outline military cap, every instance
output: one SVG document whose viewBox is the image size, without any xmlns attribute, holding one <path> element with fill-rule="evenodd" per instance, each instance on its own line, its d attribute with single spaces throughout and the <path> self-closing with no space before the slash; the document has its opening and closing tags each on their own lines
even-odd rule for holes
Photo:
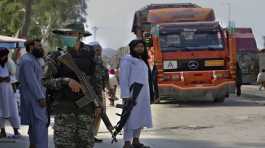
<svg viewBox="0 0 265 148">
<path fill-rule="evenodd" d="M 90 36 L 93 34 L 89 33 L 91 32 L 85 31 L 84 24 L 82 23 L 74 22 L 76 23 L 71 23 L 64 26 L 63 28 L 59 28 L 52 31 L 55 34 L 63 35 L 69 33 L 73 33 L 77 32 L 83 35 L 84 36 Z"/>
<path fill-rule="evenodd" d="M 9 51 L 7 48 L 4 48 L 0 47 L 0 57 L 2 57 L 8 55 Z"/>
</svg>

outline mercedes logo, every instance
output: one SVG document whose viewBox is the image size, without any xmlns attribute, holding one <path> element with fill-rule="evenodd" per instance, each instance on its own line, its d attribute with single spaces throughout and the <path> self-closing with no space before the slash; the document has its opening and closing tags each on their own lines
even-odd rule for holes
<svg viewBox="0 0 265 148">
<path fill-rule="evenodd" d="M 199 62 L 197 61 L 192 60 L 194 61 L 189 61 L 187 65 L 190 70 L 197 70 L 199 67 Z"/>
</svg>

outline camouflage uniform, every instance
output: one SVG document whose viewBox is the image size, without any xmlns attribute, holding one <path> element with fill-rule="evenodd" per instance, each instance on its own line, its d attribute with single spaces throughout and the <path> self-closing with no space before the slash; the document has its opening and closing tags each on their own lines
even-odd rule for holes
<svg viewBox="0 0 265 148">
<path fill-rule="evenodd" d="M 96 83 L 96 92 L 97 94 L 101 100 L 103 105 L 104 105 L 105 108 L 106 106 L 106 102 L 103 91 L 104 91 L 105 88 L 109 87 L 108 79 L 109 81 L 108 74 L 108 69 L 104 66 L 103 61 L 103 60 L 99 58 L 97 59 L 96 60 L 95 75 L 96 81 L 99 83 Z M 95 129 L 95 133 L 97 133 L 99 128 L 100 124 L 101 117 L 100 116 L 96 116 L 95 119 L 95 124 L 96 128 Z"/>
<path fill-rule="evenodd" d="M 96 93 L 99 95 L 103 102 L 104 104 L 104 100 L 105 101 L 102 93 L 104 90 L 104 89 L 109 87 L 109 80 L 108 73 L 108 69 L 104 66 L 103 61 L 102 59 L 96 59 L 95 75 L 96 81 L 99 83 L 96 83 Z"/>
<path fill-rule="evenodd" d="M 94 144 L 95 128 L 95 107 L 93 103 L 91 103 L 85 107 L 81 108 L 81 109 L 75 106 L 74 101 L 75 98 L 80 98 L 80 93 L 72 93 L 68 86 L 68 82 L 66 78 L 71 78 L 77 80 L 74 73 L 70 73 L 72 71 L 68 71 L 61 67 L 65 66 L 59 62 L 56 58 L 61 54 L 58 52 L 53 52 L 49 57 L 47 61 L 47 66 L 45 74 L 45 85 L 49 88 L 52 93 L 51 97 L 53 101 L 52 106 L 52 111 L 55 115 L 54 134 L 54 142 L 56 148 L 93 148 Z M 91 80 L 95 80 L 94 74 L 90 74 L 91 78 L 90 84 L 95 84 L 99 82 Z M 88 64 L 84 64 L 76 63 L 82 71 L 82 68 L 87 67 Z M 85 53 L 88 53 L 84 50 L 79 49 L 84 53 L 80 53 L 81 56 Z M 96 91 L 97 86 L 93 86 Z M 65 74 L 68 72 L 69 74 Z"/>
<path fill-rule="evenodd" d="M 57 148 L 92 148 L 94 144 L 94 135 L 95 134 L 90 131 L 94 131 L 94 126 L 90 126 L 94 124 L 94 120 L 95 119 L 90 116 L 85 115 L 65 114 L 59 114 L 55 116 L 54 135 L 54 141 L 56 144 Z"/>
</svg>

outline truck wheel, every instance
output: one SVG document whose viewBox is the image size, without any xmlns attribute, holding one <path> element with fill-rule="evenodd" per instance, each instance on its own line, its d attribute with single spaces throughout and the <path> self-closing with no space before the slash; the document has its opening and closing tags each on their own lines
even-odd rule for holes
<svg viewBox="0 0 265 148">
<path fill-rule="evenodd" d="M 219 97 L 215 97 L 214 100 L 215 103 L 223 103 L 225 100 L 225 96 L 221 96 Z"/>
</svg>

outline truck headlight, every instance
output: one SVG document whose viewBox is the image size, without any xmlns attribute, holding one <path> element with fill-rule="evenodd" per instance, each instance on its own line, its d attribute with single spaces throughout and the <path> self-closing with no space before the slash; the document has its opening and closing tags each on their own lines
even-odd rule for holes
<svg viewBox="0 0 265 148">
<path fill-rule="evenodd" d="M 220 66 L 225 66 L 225 61 L 223 60 L 206 60 L 205 63 L 205 67 L 209 67 Z"/>
<path fill-rule="evenodd" d="M 166 70 L 171 70 L 179 68 L 178 67 L 178 62 L 175 60 L 167 60 L 169 61 L 164 61 L 163 64 L 163 69 Z"/>
</svg>

